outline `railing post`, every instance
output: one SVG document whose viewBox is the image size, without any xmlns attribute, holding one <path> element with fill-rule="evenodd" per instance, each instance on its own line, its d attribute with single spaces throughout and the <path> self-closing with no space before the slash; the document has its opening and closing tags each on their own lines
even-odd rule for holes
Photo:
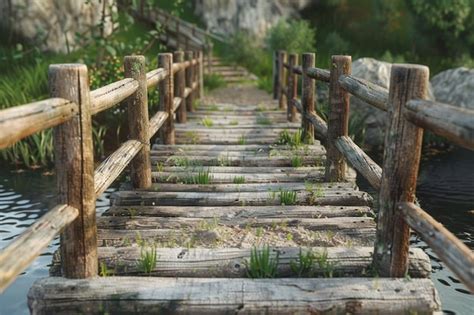
<svg viewBox="0 0 474 315">
<path fill-rule="evenodd" d="M 350 94 L 340 86 L 338 80 L 341 75 L 347 75 L 351 74 L 351 56 L 337 56 L 331 56 L 330 80 L 329 85 L 329 110 L 328 121 L 327 144 L 327 151 L 325 175 L 326 181 L 333 182 L 345 181 L 346 177 L 346 172 L 347 166 L 343 154 L 339 152 L 335 145 L 335 140 L 340 137 L 348 135 L 349 106 L 350 98 Z"/>
<path fill-rule="evenodd" d="M 376 241 L 374 251 L 374 264 L 379 276 L 388 277 L 404 277 L 407 271 L 409 243 L 409 228 L 404 219 L 401 210 L 396 207 L 398 202 L 414 202 L 417 177 L 421 152 L 423 130 L 405 119 L 403 113 L 406 102 L 412 99 L 426 99 L 429 75 L 429 70 L 426 66 L 414 65 L 392 65 L 388 105 L 388 123 L 385 137 L 384 158 L 381 185 L 379 196 L 379 209 L 377 223 Z"/>
<path fill-rule="evenodd" d="M 139 85 L 137 91 L 127 98 L 127 103 L 128 119 L 130 139 L 137 140 L 144 144 L 142 148 L 130 163 L 131 169 L 131 183 L 134 188 L 147 188 L 151 186 L 151 166 L 150 161 L 149 126 L 148 101 L 147 91 L 146 68 L 146 61 L 144 56 L 125 56 L 124 63 L 125 77 L 135 79 Z"/>
<path fill-rule="evenodd" d="M 278 65 L 279 67 L 279 85 L 278 89 L 279 95 L 279 109 L 283 110 L 284 109 L 286 108 L 287 99 L 285 93 L 282 91 L 286 91 L 286 71 L 284 65 L 287 61 L 287 53 L 284 51 L 279 51 Z"/>
<path fill-rule="evenodd" d="M 298 54 L 290 54 L 288 60 L 289 67 L 288 71 L 287 80 L 287 117 L 288 121 L 292 122 L 296 122 L 296 107 L 292 105 L 292 101 L 296 98 L 297 94 L 297 78 L 295 72 L 294 74 L 293 69 L 297 64 L 298 58 Z"/>
<path fill-rule="evenodd" d="M 174 96 L 182 98 L 181 104 L 177 110 L 176 115 L 176 119 L 178 123 L 186 123 L 187 117 L 186 106 L 186 102 L 184 98 L 185 86 L 185 69 L 181 69 L 175 73 L 174 78 Z M 174 63 L 182 63 L 184 60 L 184 52 L 180 51 L 175 51 L 173 57 Z"/>
<path fill-rule="evenodd" d="M 199 51 L 198 52 L 198 68 L 197 66 L 198 72 L 198 82 L 199 86 L 198 91 L 198 98 L 202 98 L 204 95 L 203 73 L 203 51 L 201 50 Z"/>
<path fill-rule="evenodd" d="M 192 65 L 190 65 L 190 66 L 186 68 L 185 75 L 185 83 L 187 88 L 192 88 L 194 75 L 194 70 Z M 189 112 L 194 112 L 193 104 L 194 100 L 194 91 L 191 91 L 191 92 L 186 99 L 186 107 Z M 185 60 L 188 61 L 192 61 L 193 57 L 193 52 L 191 51 L 186 51 L 185 54 Z"/>
<path fill-rule="evenodd" d="M 180 50 L 181 46 L 180 48 L 180 28 L 179 21 L 176 21 L 176 49 L 179 50 Z"/>
<path fill-rule="evenodd" d="M 96 198 L 94 186 L 94 164 L 90 107 L 90 93 L 87 66 L 80 64 L 59 64 L 49 66 L 49 88 L 51 97 L 61 97 L 76 103 L 79 107 L 79 113 L 73 118 L 67 122 L 54 128 L 54 142 L 55 166 L 57 177 L 58 204 L 67 204 L 79 210 L 79 216 L 62 232 L 60 241 L 62 273 L 66 278 L 85 278 L 98 276 L 97 236 L 95 202 Z"/>
<path fill-rule="evenodd" d="M 210 74 L 212 73 L 212 52 L 213 46 L 209 39 L 209 42 L 207 46 L 207 63 L 208 69 L 207 73 Z"/>
<path fill-rule="evenodd" d="M 314 125 L 306 118 L 308 113 L 315 113 L 315 80 L 311 78 L 307 75 L 307 70 L 315 66 L 315 53 L 306 53 L 302 55 L 302 91 L 301 102 L 303 111 L 302 116 L 302 123 L 303 133 L 302 135 L 305 142 L 310 144 L 314 143 Z"/>
<path fill-rule="evenodd" d="M 174 94 L 173 91 L 173 70 L 172 72 L 173 57 L 171 53 L 162 53 L 158 55 L 158 67 L 164 69 L 168 74 L 165 79 L 162 80 L 159 85 L 160 110 L 164 111 L 168 113 L 168 117 L 160 130 L 160 137 L 164 144 L 175 144 L 175 135 L 173 107 Z"/>
<path fill-rule="evenodd" d="M 279 95 L 279 76 L 279 62 L 278 64 L 279 58 L 279 51 L 274 51 L 273 56 L 273 99 L 278 99 Z"/>
</svg>

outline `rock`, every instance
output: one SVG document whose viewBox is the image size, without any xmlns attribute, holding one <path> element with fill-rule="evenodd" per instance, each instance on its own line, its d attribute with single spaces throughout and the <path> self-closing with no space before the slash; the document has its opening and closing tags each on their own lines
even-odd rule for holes
<svg viewBox="0 0 474 315">
<path fill-rule="evenodd" d="M 365 144 L 369 146 L 379 146 L 384 144 L 384 134 L 386 126 L 387 113 L 376 108 L 353 96 L 351 98 L 351 109 L 350 118 L 354 120 L 365 121 Z M 354 61 L 352 65 L 352 74 L 355 76 L 379 85 L 389 90 L 390 75 L 392 64 L 387 62 L 380 61 L 372 58 L 361 58 Z M 435 100 L 430 86 L 428 94 L 428 99 Z"/>
<path fill-rule="evenodd" d="M 227 0 L 197 0 L 195 6 L 195 13 L 201 17 L 209 31 L 225 35 L 233 34 L 239 31 L 246 32 L 259 38 L 263 37 L 268 29 L 275 24 L 282 18 L 297 15 L 297 12 L 310 3 L 310 0 L 278 0 L 274 1 L 262 0 L 247 0 L 243 1 Z"/>
<path fill-rule="evenodd" d="M 440 102 L 458 106 L 462 108 L 473 109 L 474 111 L 474 69 L 471 69 L 464 67 L 451 69 L 441 72 L 432 78 L 431 83 L 436 100 Z"/>
<path fill-rule="evenodd" d="M 115 0 L 34 0 L 0 0 L 0 27 L 21 37 L 29 42 L 37 45 L 43 50 L 58 52 L 63 52 L 72 51 L 81 45 L 75 34 L 82 34 L 90 37 L 92 32 L 100 32 L 98 25 L 101 23 L 103 12 L 104 14 L 104 28 L 103 32 L 105 36 L 109 35 L 113 30 L 113 26 L 110 17 L 110 12 L 116 10 Z"/>
</svg>

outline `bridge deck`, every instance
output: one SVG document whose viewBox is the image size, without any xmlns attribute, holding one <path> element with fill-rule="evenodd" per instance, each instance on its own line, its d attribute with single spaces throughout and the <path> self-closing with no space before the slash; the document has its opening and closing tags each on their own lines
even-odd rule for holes
<svg viewBox="0 0 474 315">
<path fill-rule="evenodd" d="M 355 183 L 355 171 L 348 170 L 348 182 L 334 183 L 324 182 L 325 149 L 319 142 L 309 145 L 276 144 L 281 138 L 280 133 L 286 130 L 291 134 L 297 132 L 299 125 L 287 123 L 285 114 L 267 97 L 253 103 L 239 104 L 239 99 L 206 99 L 196 112 L 188 114 L 188 123 L 176 126 L 177 146 L 154 144 L 151 153 L 154 185 L 148 190 L 131 190 L 126 183 L 111 198 L 112 207 L 97 219 L 101 269 L 111 276 L 85 280 L 71 280 L 53 277 L 37 282 L 29 294 L 30 308 L 39 313 L 70 313 L 76 311 L 98 312 L 173 313 L 199 312 L 204 314 L 219 313 L 370 313 L 431 312 L 439 310 L 440 304 L 433 283 L 428 279 L 431 267 L 428 256 L 420 249 L 411 248 L 409 275 L 406 279 L 386 279 L 373 277 L 370 267 L 375 231 L 374 215 L 371 196 L 359 190 Z M 275 279 L 248 279 L 246 263 L 250 260 L 252 248 L 268 245 L 272 256 L 280 255 Z M 301 247 L 304 251 L 311 249 L 320 259 L 311 272 L 303 273 L 298 278 L 293 268 L 298 261 Z M 139 261 L 155 247 L 157 260 L 147 273 L 139 266 Z M 51 274 L 59 276 L 57 256 Z"/>
</svg>

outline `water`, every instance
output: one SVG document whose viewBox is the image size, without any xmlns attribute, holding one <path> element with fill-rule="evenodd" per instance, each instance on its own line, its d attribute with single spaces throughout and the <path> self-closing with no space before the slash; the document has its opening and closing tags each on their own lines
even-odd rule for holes
<svg viewBox="0 0 474 315">
<path fill-rule="evenodd" d="M 422 163 L 419 176 L 418 197 L 422 207 L 427 210 L 439 221 L 470 247 L 474 249 L 474 152 L 462 150 L 457 150 L 433 157 Z M 39 172 L 33 172 L 15 173 L 8 170 L 0 170 L 0 249 L 6 245 L 39 217 L 55 205 L 55 176 L 44 176 Z M 433 269 L 432 278 L 439 292 L 445 313 L 450 314 L 474 314 L 474 297 L 468 291 L 421 240 L 414 238 L 412 241 L 414 245 L 425 249 L 432 260 Z M 11 315 L 28 314 L 26 295 L 30 286 L 36 279 L 48 276 L 48 266 L 51 261 L 51 256 L 58 246 L 57 238 L 44 252 L 0 297 L 0 314 Z M 114 189 L 109 189 L 97 202 L 98 212 L 105 211 L 109 204 L 108 197 Z M 361 185 L 361 189 L 367 189 Z"/>
</svg>

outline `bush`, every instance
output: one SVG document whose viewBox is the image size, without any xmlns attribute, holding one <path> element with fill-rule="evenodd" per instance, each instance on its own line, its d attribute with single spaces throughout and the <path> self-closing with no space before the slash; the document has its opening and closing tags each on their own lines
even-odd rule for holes
<svg viewBox="0 0 474 315">
<path fill-rule="evenodd" d="M 292 21 L 288 22 L 284 20 L 281 20 L 269 30 L 266 40 L 267 45 L 270 51 L 281 50 L 285 50 L 289 53 L 296 53 L 311 52 L 315 51 L 316 37 L 316 31 L 312 28 L 308 22 L 300 20 L 298 21 Z"/>
<path fill-rule="evenodd" d="M 329 33 L 326 37 L 324 41 L 324 49 L 331 52 L 333 54 L 345 54 L 349 53 L 350 43 L 341 37 L 336 31 Z"/>
<path fill-rule="evenodd" d="M 204 81 L 204 86 L 207 91 L 210 91 L 218 88 L 223 87 L 227 84 L 226 83 L 223 78 L 223 77 L 217 74 L 205 74 L 203 79 Z"/>
</svg>

